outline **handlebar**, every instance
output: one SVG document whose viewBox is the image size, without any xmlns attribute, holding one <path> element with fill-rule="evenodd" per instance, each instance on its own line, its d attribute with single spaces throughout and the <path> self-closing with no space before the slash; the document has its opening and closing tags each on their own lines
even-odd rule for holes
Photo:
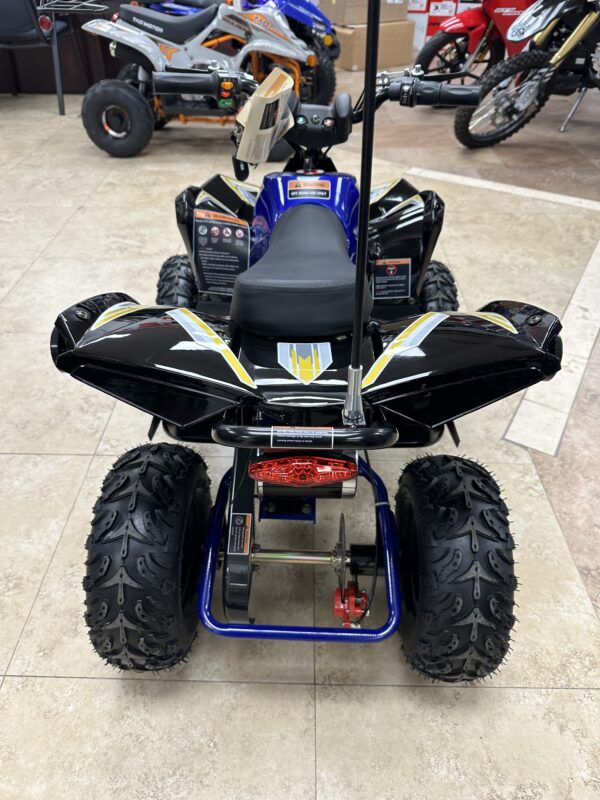
<svg viewBox="0 0 600 800">
<path fill-rule="evenodd" d="M 417 105 L 440 106 L 477 106 L 481 98 L 481 87 L 477 85 L 458 85 L 425 80 L 406 76 L 392 82 L 386 90 L 388 99 L 399 102 L 403 106 L 408 106 L 412 107 Z"/>
<path fill-rule="evenodd" d="M 154 90 L 156 94 L 194 94 L 227 99 L 232 98 L 237 102 L 243 94 L 249 94 L 255 91 L 258 85 L 251 77 L 241 72 L 230 72 L 216 70 L 200 71 L 180 71 L 175 70 L 164 72 L 153 72 Z M 231 106 L 238 106 L 235 101 Z"/>
</svg>

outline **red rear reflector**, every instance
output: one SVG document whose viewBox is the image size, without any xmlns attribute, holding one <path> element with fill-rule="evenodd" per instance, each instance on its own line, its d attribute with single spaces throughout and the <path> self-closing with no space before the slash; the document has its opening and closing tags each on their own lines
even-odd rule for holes
<svg viewBox="0 0 600 800">
<path fill-rule="evenodd" d="M 310 455 L 296 455 L 272 458 L 268 457 L 250 464 L 248 470 L 250 477 L 257 481 L 261 481 L 265 483 L 295 487 L 308 487 L 343 482 L 354 478 L 357 473 L 357 467 L 355 462 L 349 459 Z"/>
<path fill-rule="evenodd" d="M 48 15 L 42 15 L 38 17 L 38 22 L 40 27 L 44 33 L 48 33 L 52 31 L 53 27 L 53 21 Z"/>
</svg>

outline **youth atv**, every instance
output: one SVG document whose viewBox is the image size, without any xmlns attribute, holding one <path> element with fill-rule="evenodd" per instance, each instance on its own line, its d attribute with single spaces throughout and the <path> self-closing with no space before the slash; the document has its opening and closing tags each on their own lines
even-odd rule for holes
<svg viewBox="0 0 600 800">
<path fill-rule="evenodd" d="M 285 16 L 292 31 L 314 51 L 320 51 L 331 60 L 335 60 L 339 57 L 340 47 L 336 33 L 331 22 L 318 6 L 308 0 L 244 0 L 243 5 L 244 10 L 257 10 L 268 2 L 273 3 L 278 10 Z M 139 0 L 139 4 L 151 9 L 172 15 L 181 16 L 195 14 L 213 4 L 219 5 L 229 0 L 159 0 Z M 323 100 L 331 100 L 330 95 Z"/>
<path fill-rule="evenodd" d="M 96 19 L 84 24 L 83 30 L 110 40 L 110 54 L 129 63 L 121 70 L 116 80 L 102 80 L 87 90 L 82 107 L 82 120 L 89 137 L 99 148 L 115 157 L 128 157 L 139 154 L 147 145 L 156 129 L 161 129 L 174 118 L 184 122 L 210 122 L 224 124 L 235 119 L 235 107 L 231 96 L 226 93 L 218 99 L 185 92 L 164 97 L 152 90 L 152 73 L 166 69 L 185 70 L 208 64 L 232 72 L 245 70 L 261 82 L 277 65 L 293 77 L 295 94 L 307 102 L 328 102 L 335 91 L 335 74 L 332 60 L 321 51 L 316 52 L 292 32 L 285 17 L 270 2 L 257 10 L 243 10 L 241 0 L 236 0 L 231 4 L 212 4 L 192 16 L 171 16 L 139 5 L 123 4 L 112 20 Z"/>
<path fill-rule="evenodd" d="M 216 315 L 212 304 L 190 308 L 141 306 L 126 294 L 105 294 L 81 301 L 58 316 L 50 342 L 57 368 L 152 415 L 151 437 L 160 423 L 178 442 L 217 443 L 231 448 L 232 463 L 211 502 L 206 464 L 196 452 L 179 444 L 146 444 L 121 456 L 105 479 L 87 543 L 86 618 L 94 648 L 107 662 L 122 669 L 155 670 L 171 667 L 188 655 L 199 620 L 213 633 L 230 637 L 375 643 L 400 630 L 408 662 L 424 675 L 446 681 L 475 680 L 491 674 L 508 651 L 516 583 L 507 508 L 490 473 L 464 457 L 428 456 L 409 463 L 401 474 L 393 510 L 385 487 L 368 459 L 371 450 L 432 444 L 461 416 L 555 374 L 560 368 L 560 321 L 551 313 L 518 301 L 495 301 L 474 314 L 431 312 L 384 323 L 372 318 L 372 299 L 366 289 L 369 237 L 371 161 L 375 107 L 388 99 L 406 106 L 477 103 L 479 87 L 447 86 L 406 75 L 383 80 L 375 91 L 379 0 L 370 0 L 363 124 L 363 153 L 356 242 L 346 204 L 355 200 L 355 179 L 349 175 L 311 176 L 331 186 L 306 186 L 307 174 L 272 176 L 259 193 L 253 225 L 262 230 L 264 255 L 236 278 L 229 317 Z M 264 624 L 256 618 L 250 601 L 254 570 L 274 563 L 334 567 L 339 578 L 332 609 L 338 624 L 325 627 Z M 343 521 L 332 535 L 336 545 L 319 551 L 262 547 L 257 536 L 263 519 L 315 521 L 316 504 L 353 496 L 359 477 L 373 488 L 374 544 L 346 544 Z M 344 140 L 354 115 L 348 96 L 340 96 L 327 123 L 296 123 L 292 137 L 302 152 Z M 253 94 L 238 144 L 237 178 L 247 171 L 242 157 L 252 149 L 265 108 Z M 382 626 L 366 627 L 378 574 L 385 577 L 388 616 Z M 216 615 L 213 596 L 219 569 L 224 615 Z M 215 75 L 198 77 L 198 93 L 209 94 Z M 348 253 L 356 246 L 356 264 Z M 269 107 L 269 120 L 280 114 Z"/>
<path fill-rule="evenodd" d="M 211 313 L 224 316 L 229 314 L 236 278 L 263 258 L 269 245 L 270 233 L 281 216 L 304 201 L 332 210 L 341 221 L 346 238 L 339 242 L 348 260 L 356 260 L 356 229 L 358 218 L 359 191 L 355 178 L 337 171 L 328 151 L 332 145 L 345 142 L 351 134 L 353 122 L 361 120 L 363 111 L 362 98 L 353 111 L 348 95 L 340 95 L 333 106 L 301 104 L 295 109 L 294 126 L 275 150 L 286 144 L 294 153 L 283 172 L 267 175 L 261 188 L 223 175 L 214 176 L 201 186 L 189 186 L 175 200 L 176 219 L 188 253 L 167 258 L 161 267 L 156 296 L 157 304 L 210 309 Z M 375 319 L 386 320 L 417 311 L 455 311 L 459 308 L 457 288 L 449 267 L 431 258 L 443 224 L 444 203 L 434 191 L 418 192 L 407 180 L 396 179 L 372 190 L 370 198 L 368 277 Z M 180 91 L 199 79 L 196 75 L 155 75 L 155 84 L 163 94 Z M 316 221 L 313 236 L 318 238 L 324 254 L 333 247 Z M 304 221 L 299 221 L 299 253 L 303 250 Z M 253 90 L 246 79 L 246 91 Z M 274 204 L 273 197 L 283 198 Z"/>
</svg>

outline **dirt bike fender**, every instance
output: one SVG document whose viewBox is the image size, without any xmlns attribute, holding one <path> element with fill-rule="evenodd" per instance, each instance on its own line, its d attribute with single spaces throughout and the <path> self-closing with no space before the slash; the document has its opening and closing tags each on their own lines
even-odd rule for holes
<svg viewBox="0 0 600 800">
<path fill-rule="evenodd" d="M 82 25 L 82 29 L 95 35 L 120 43 L 141 53 L 148 59 L 157 71 L 164 71 L 168 62 L 158 46 L 144 31 L 138 31 L 131 27 L 100 19 L 96 19 Z"/>
<path fill-rule="evenodd" d="M 488 16 L 481 7 L 478 7 L 464 11 L 445 20 L 440 26 L 440 30 L 453 34 L 464 34 L 468 36 L 468 52 L 471 53 L 475 50 L 486 30 L 490 20 Z"/>
</svg>

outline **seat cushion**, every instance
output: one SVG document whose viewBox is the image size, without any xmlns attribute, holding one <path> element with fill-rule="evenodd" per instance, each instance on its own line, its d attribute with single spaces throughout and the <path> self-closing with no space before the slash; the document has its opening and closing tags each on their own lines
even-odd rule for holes
<svg viewBox="0 0 600 800">
<path fill-rule="evenodd" d="M 199 33 L 212 22 L 218 11 L 218 5 L 211 5 L 206 9 L 195 14 L 180 16 L 175 16 L 155 11 L 139 6 L 125 4 L 120 6 L 119 11 L 120 17 L 123 21 L 149 33 L 171 42 L 182 44 Z"/>
<path fill-rule="evenodd" d="M 346 237 L 341 223 L 335 214 L 326 207 L 313 204 L 300 204 L 285 212 L 277 222 L 273 230 L 268 251 L 257 263 L 238 277 L 235 282 L 231 308 L 231 318 L 245 333 L 280 338 L 288 337 L 307 338 L 335 335 L 351 331 L 353 323 L 355 280 L 356 268 L 349 256 Z M 372 306 L 372 297 L 365 291 L 364 316 L 368 319 Z"/>
</svg>

